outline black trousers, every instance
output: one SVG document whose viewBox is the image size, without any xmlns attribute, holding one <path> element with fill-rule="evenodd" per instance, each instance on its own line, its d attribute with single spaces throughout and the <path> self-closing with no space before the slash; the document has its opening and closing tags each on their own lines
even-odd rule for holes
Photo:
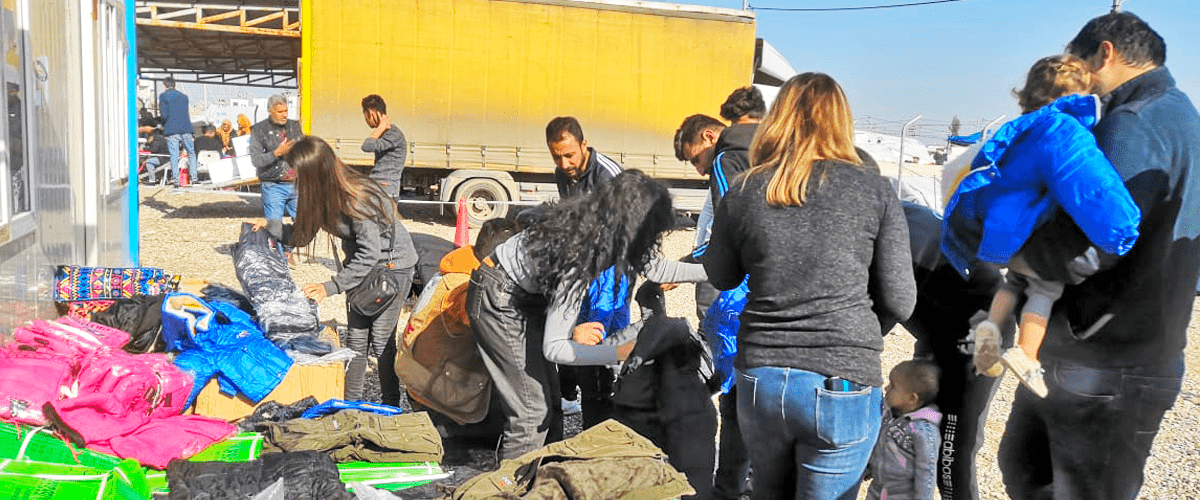
<svg viewBox="0 0 1200 500">
<path fill-rule="evenodd" d="M 1110 368 L 1089 367 L 1043 357 L 1049 395 L 1044 399 L 1038 398 L 1027 389 L 1019 386 L 999 451 L 999 464 L 1008 494 L 1016 500 L 1041 499 L 1075 500 L 1079 499 L 1118 500 L 1135 499 L 1144 481 L 1143 470 L 1163 416 L 1180 394 L 1185 360 L 1181 352 L 1174 360 L 1158 365 Z"/>
<path fill-rule="evenodd" d="M 982 443 L 988 408 L 1000 379 L 974 374 L 970 345 L 966 343 L 971 327 L 971 318 L 980 311 L 987 311 L 995 291 L 1003 281 L 998 272 L 982 270 L 972 273 L 969 281 L 964 279 L 950 266 L 943 263 L 932 270 L 920 267 L 914 269 L 918 292 L 917 303 L 912 316 L 902 324 L 916 339 L 915 357 L 931 358 L 940 369 L 940 388 L 936 403 L 943 414 L 941 429 L 943 443 L 939 454 L 937 480 L 943 500 L 978 500 L 975 455 Z M 1011 345 L 1015 326 L 1011 324 L 1002 327 L 1005 345 Z"/>
</svg>

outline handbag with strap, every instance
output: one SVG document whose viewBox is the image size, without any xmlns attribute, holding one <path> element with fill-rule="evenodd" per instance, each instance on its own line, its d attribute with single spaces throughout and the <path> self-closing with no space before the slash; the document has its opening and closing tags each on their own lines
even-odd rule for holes
<svg viewBox="0 0 1200 500">
<path fill-rule="evenodd" d="M 395 270 L 395 257 L 394 252 L 395 236 L 395 227 L 389 230 L 389 257 L 386 263 L 375 265 L 364 278 L 358 286 L 345 292 L 347 305 L 352 311 L 363 316 L 371 317 L 376 316 L 388 307 L 401 294 L 400 285 L 394 274 L 389 271 Z M 329 241 L 340 273 L 343 267 L 338 253 L 331 237 Z"/>
</svg>

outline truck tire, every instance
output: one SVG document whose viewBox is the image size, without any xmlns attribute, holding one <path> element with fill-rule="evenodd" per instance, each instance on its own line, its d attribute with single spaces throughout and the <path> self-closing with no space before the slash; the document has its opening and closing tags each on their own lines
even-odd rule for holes
<svg viewBox="0 0 1200 500">
<path fill-rule="evenodd" d="M 505 217 L 508 212 L 510 197 L 508 192 L 498 181 L 488 178 L 477 177 L 469 179 L 463 182 L 456 188 L 453 200 L 466 199 L 468 219 L 471 228 L 478 228 L 487 220 Z"/>
</svg>

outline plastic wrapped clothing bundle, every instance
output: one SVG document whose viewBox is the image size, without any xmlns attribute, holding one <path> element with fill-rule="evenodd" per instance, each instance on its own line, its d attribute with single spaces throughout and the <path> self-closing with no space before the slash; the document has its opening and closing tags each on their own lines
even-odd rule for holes
<svg viewBox="0 0 1200 500">
<path fill-rule="evenodd" d="M 320 326 L 316 303 L 307 299 L 293 281 L 278 243 L 271 239 L 266 231 L 253 231 L 251 224 L 243 224 L 241 235 L 232 252 L 237 276 L 240 283 L 254 307 L 258 322 L 268 339 L 282 348 L 304 352 L 324 354 L 333 349 L 328 343 L 319 340 Z"/>
</svg>

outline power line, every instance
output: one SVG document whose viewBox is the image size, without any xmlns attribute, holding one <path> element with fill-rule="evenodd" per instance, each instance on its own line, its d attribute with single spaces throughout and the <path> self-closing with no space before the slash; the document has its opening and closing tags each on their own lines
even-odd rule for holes
<svg viewBox="0 0 1200 500">
<path fill-rule="evenodd" d="M 930 0 L 930 1 L 896 4 L 868 6 L 848 7 L 818 8 L 793 8 L 771 7 L 760 7 L 750 6 L 750 10 L 767 11 L 809 12 L 848 11 L 882 9 L 925 5 L 945 3 L 961 1 L 962 0 Z"/>
</svg>

